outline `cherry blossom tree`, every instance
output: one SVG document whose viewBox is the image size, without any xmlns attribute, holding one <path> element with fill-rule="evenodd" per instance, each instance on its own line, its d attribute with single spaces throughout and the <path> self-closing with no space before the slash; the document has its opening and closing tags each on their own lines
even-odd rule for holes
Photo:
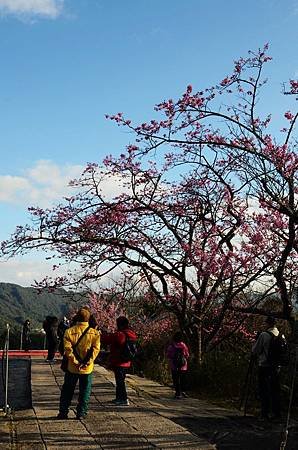
<svg viewBox="0 0 298 450">
<path fill-rule="evenodd" d="M 289 318 L 291 311 L 291 294 L 297 278 L 297 166 L 296 142 L 292 137 L 297 116 L 287 110 L 285 117 L 289 123 L 283 143 L 279 145 L 267 131 L 270 121 L 270 115 L 261 120 L 256 114 L 257 99 L 262 85 L 261 76 L 264 64 L 270 60 L 265 49 L 236 62 L 232 75 L 224 78 L 217 86 L 194 93 L 190 85 L 179 100 L 162 102 L 156 108 L 158 114 L 163 114 L 164 118 L 135 126 L 119 112 L 110 118 L 135 133 L 136 143 L 127 146 L 126 152 L 117 157 L 107 156 L 102 165 L 88 164 L 81 178 L 72 182 L 78 193 L 52 209 L 31 208 L 33 225 L 20 226 L 9 240 L 2 243 L 2 255 L 11 256 L 39 249 L 51 252 L 50 256 L 61 261 L 54 264 L 54 272 L 61 263 L 67 263 L 70 268 L 66 276 L 44 280 L 39 286 L 75 285 L 85 287 L 112 274 L 129 271 L 153 294 L 156 308 L 173 318 L 187 337 L 198 360 L 201 361 L 203 354 L 236 332 L 246 334 L 245 314 L 265 313 L 262 309 L 262 301 L 275 292 L 279 293 L 282 303 L 281 317 Z M 104 189 L 107 181 L 121 181 L 122 193 L 114 198 L 106 197 Z M 223 97 L 237 95 L 237 101 L 227 106 Z M 292 79 L 291 91 L 294 95 L 298 87 Z"/>
<path fill-rule="evenodd" d="M 194 164 L 210 164 L 210 160 L 216 160 L 224 167 L 229 167 L 240 182 L 239 189 L 243 195 L 255 200 L 259 206 L 269 208 L 272 215 L 280 214 L 282 223 L 287 229 L 287 237 L 278 259 L 278 263 L 274 273 L 283 304 L 283 313 L 286 318 L 290 318 L 292 307 L 292 290 L 288 289 L 285 273 L 288 258 L 292 258 L 293 251 L 297 253 L 297 226 L 298 220 L 297 183 L 298 163 L 297 140 L 295 133 L 298 113 L 287 109 L 283 114 L 286 123 L 278 135 L 279 121 L 275 126 L 276 137 L 268 129 L 273 126 L 270 112 L 262 118 L 258 113 L 258 103 L 261 91 L 267 80 L 263 79 L 264 65 L 272 59 L 267 53 L 269 45 L 265 45 L 263 49 L 249 53 L 248 57 L 235 61 L 233 72 L 216 85 L 206 89 L 194 92 L 192 86 L 188 86 L 186 92 L 177 100 L 170 99 L 157 105 L 156 109 L 164 117 L 135 126 L 120 113 L 109 117 L 119 125 L 128 128 L 137 134 L 137 146 L 128 149 L 140 156 L 164 153 L 169 160 L 175 160 L 177 165 Z M 291 79 L 283 92 L 297 99 L 298 91 L 298 80 Z"/>
<path fill-rule="evenodd" d="M 231 171 L 217 163 L 200 165 L 186 173 L 177 181 L 169 181 L 177 176 L 176 165 L 168 160 L 158 169 L 156 164 L 148 161 L 144 169 L 136 157 L 129 153 L 118 158 L 107 157 L 103 168 L 93 164 L 88 166 L 81 179 L 73 182 L 80 192 L 65 203 L 51 210 L 32 209 L 34 221 L 33 226 L 19 227 L 11 240 L 3 243 L 2 251 L 9 254 L 23 253 L 38 248 L 53 250 L 59 258 L 68 263 L 77 262 L 79 269 L 67 277 L 55 279 L 56 284 L 76 283 L 81 286 L 103 277 L 117 269 L 126 270 L 130 268 L 151 291 L 164 311 L 168 311 L 175 316 L 180 328 L 184 332 L 200 361 L 203 353 L 242 327 L 244 319 L 240 311 L 253 312 L 260 300 L 274 291 L 274 283 L 264 290 L 262 296 L 255 296 L 256 286 L 262 282 L 264 275 L 271 275 L 283 241 L 273 234 L 258 221 L 245 200 L 239 196 L 231 181 Z M 121 177 L 126 191 L 112 200 L 106 199 L 100 188 L 105 178 Z M 45 285 L 50 284 L 47 278 Z"/>
<path fill-rule="evenodd" d="M 124 315 L 129 318 L 130 325 L 133 329 L 137 330 L 139 345 L 143 345 L 149 342 L 156 342 L 162 339 L 167 341 L 177 327 L 177 322 L 174 315 L 164 310 L 160 306 L 150 291 L 144 292 L 139 290 L 134 292 L 134 296 L 131 296 L 131 291 L 122 285 L 121 280 L 117 280 L 114 286 L 109 288 L 105 288 L 101 287 L 101 293 L 92 292 L 89 294 L 90 300 L 89 305 L 92 312 L 97 320 L 97 322 L 102 330 L 111 332 L 115 330 L 117 317 Z"/>
</svg>

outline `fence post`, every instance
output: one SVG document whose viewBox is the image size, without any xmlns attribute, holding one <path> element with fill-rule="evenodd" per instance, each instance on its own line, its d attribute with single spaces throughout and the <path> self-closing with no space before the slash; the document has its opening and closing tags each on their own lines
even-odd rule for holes
<svg viewBox="0 0 298 450">
<path fill-rule="evenodd" d="M 8 355 L 9 349 L 10 328 L 9 324 L 6 324 L 7 328 L 6 347 L 6 373 L 5 392 L 5 414 L 7 415 L 9 411 L 8 398 L 8 385 L 9 367 L 9 353 Z"/>
<path fill-rule="evenodd" d="M 8 385 L 9 365 L 9 353 L 8 355 L 9 349 L 9 341 L 10 335 L 9 337 L 10 329 L 10 325 L 6 324 L 7 331 L 6 333 L 5 342 L 2 355 L 2 365 L 5 357 L 6 361 L 5 373 L 4 398 L 5 404 L 3 408 L 1 408 L 1 411 L 5 411 L 4 412 L 6 416 L 10 411 L 10 408 L 8 404 Z M 4 370 L 3 372 L 2 371 L 4 377 Z"/>
<path fill-rule="evenodd" d="M 21 328 L 20 339 L 20 350 L 22 350 L 23 344 L 23 331 Z"/>
</svg>

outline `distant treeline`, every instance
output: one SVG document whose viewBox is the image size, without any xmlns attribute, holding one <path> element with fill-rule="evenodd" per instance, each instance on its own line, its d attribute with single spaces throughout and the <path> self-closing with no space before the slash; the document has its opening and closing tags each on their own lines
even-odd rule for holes
<svg viewBox="0 0 298 450">
<path fill-rule="evenodd" d="M 39 290 L 31 287 L 22 287 L 16 284 L 4 283 L 0 283 L 0 336 L 5 331 L 7 322 L 10 326 L 12 332 L 20 330 L 26 318 L 30 320 L 32 329 L 41 329 L 43 321 L 46 315 L 56 316 L 60 318 L 69 313 L 72 309 L 76 309 L 81 302 L 84 301 L 82 295 L 80 295 L 60 289 L 54 292 L 39 292 Z"/>
</svg>

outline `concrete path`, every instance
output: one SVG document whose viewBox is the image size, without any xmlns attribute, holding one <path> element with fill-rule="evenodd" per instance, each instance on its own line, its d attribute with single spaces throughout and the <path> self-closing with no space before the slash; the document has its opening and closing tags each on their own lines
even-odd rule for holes
<svg viewBox="0 0 298 450">
<path fill-rule="evenodd" d="M 177 448 L 211 450 L 215 448 L 204 439 L 197 436 L 171 420 L 169 408 L 178 414 L 179 406 L 178 402 L 172 399 L 172 391 L 168 388 L 164 388 L 160 385 L 138 377 L 130 376 L 128 383 L 128 390 L 130 402 L 130 407 L 116 407 L 111 402 L 115 395 L 113 374 L 102 367 L 97 366 L 94 371 L 93 386 L 89 414 L 85 420 L 76 420 L 74 410 L 70 412 L 68 420 L 56 420 L 58 409 L 60 390 L 63 380 L 63 376 L 58 363 L 51 365 L 47 363 L 42 359 L 33 359 L 31 376 L 33 409 L 28 409 L 21 411 L 14 411 L 10 420 L 4 417 L 0 418 L 0 449 L 11 449 L 35 450 L 44 449 L 103 449 L 108 450 L 117 449 L 133 450 L 144 449 L 166 449 Z M 149 387 L 164 397 L 160 402 L 141 394 L 141 390 L 148 391 Z M 73 408 L 77 402 L 74 397 Z"/>
<path fill-rule="evenodd" d="M 267 430 L 271 439 L 275 432 L 274 446 L 260 446 L 252 444 L 245 436 L 245 432 L 256 432 L 256 428 L 241 422 L 242 418 L 239 412 L 224 409 L 197 399 L 189 398 L 181 400 L 174 400 L 172 390 L 155 382 L 132 375 L 128 376 L 128 391 L 130 402 L 130 407 L 116 407 L 111 402 L 115 395 L 115 390 L 113 374 L 98 365 L 95 369 L 89 415 L 83 420 L 75 420 L 74 408 L 70 413 L 68 420 L 57 420 L 59 397 L 63 376 L 58 363 L 51 365 L 38 358 L 32 360 L 32 400 L 33 408 L 14 412 L 8 417 L 0 416 L 0 450 L 71 449 L 86 450 L 101 449 L 108 450 L 119 449 L 128 450 L 151 449 L 196 449 L 203 450 L 226 449 L 258 449 L 275 450 L 279 441 L 280 430 Z M 266 434 L 265 428 L 257 428 L 262 440 Z M 76 398 L 73 399 L 73 409 L 76 404 Z"/>
</svg>

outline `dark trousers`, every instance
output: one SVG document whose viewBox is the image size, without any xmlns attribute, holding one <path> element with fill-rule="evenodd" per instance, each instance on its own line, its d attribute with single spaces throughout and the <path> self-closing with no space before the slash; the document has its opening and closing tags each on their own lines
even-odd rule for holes
<svg viewBox="0 0 298 450">
<path fill-rule="evenodd" d="M 31 341 L 29 337 L 27 336 L 23 336 L 23 341 L 22 339 L 23 347 L 24 351 L 29 351 Z"/>
<path fill-rule="evenodd" d="M 116 384 L 116 400 L 122 401 L 126 401 L 127 399 L 127 394 L 125 382 L 126 372 L 127 374 L 127 369 L 123 367 L 114 367 L 115 380 Z"/>
<path fill-rule="evenodd" d="M 50 360 L 54 359 L 56 351 L 57 351 L 58 346 L 58 342 L 51 340 L 48 339 L 47 342 L 47 351 L 48 349 L 47 359 Z"/>
<path fill-rule="evenodd" d="M 60 413 L 67 415 L 70 407 L 73 396 L 78 379 L 79 381 L 79 394 L 77 408 L 76 410 L 77 416 L 86 415 L 88 411 L 89 401 L 91 393 L 92 383 L 92 374 L 74 374 L 67 371 L 64 377 L 64 383 L 62 387 L 60 399 L 60 405 L 59 409 Z"/>
<path fill-rule="evenodd" d="M 180 396 L 185 390 L 186 384 L 186 371 L 176 370 L 172 370 L 172 378 L 174 386 L 176 396 Z"/>
<path fill-rule="evenodd" d="M 263 417 L 268 417 L 271 411 L 275 416 L 280 416 L 281 412 L 280 395 L 280 384 L 279 367 L 259 367 L 258 370 L 259 392 L 261 403 L 261 413 Z"/>
</svg>

